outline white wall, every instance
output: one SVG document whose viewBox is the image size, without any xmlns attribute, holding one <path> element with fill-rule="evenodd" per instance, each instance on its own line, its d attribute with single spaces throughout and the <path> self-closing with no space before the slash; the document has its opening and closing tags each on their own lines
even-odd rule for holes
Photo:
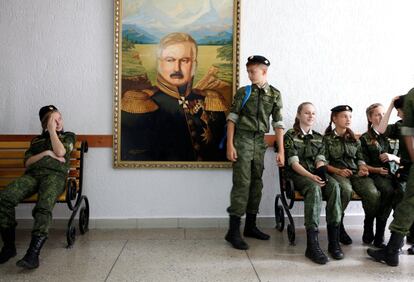
<svg viewBox="0 0 414 282">
<path fill-rule="evenodd" d="M 322 132 L 329 120 L 329 109 L 338 104 L 349 103 L 354 109 L 354 130 L 361 133 L 365 128 L 365 107 L 374 102 L 387 103 L 393 96 L 406 93 L 414 84 L 414 39 L 412 35 L 414 2 L 409 0 L 289 0 L 242 0 L 241 35 L 241 65 L 244 66 L 245 58 L 252 54 L 265 54 L 271 61 L 270 82 L 282 91 L 285 107 L 284 114 L 287 125 L 291 127 L 297 105 L 304 100 L 313 101 L 320 113 L 316 129 Z M 37 112 L 40 107 L 49 103 L 57 105 L 65 115 L 66 129 L 81 134 L 112 134 L 113 2 L 108 0 L 31 0 L 0 0 L 0 96 L 0 134 L 39 133 Z M 166 170 L 112 169 L 112 149 L 92 149 L 87 155 L 85 187 L 91 202 L 91 218 L 136 218 L 225 217 L 231 185 L 231 170 Z M 277 187 L 274 154 L 269 150 L 266 156 L 265 187 L 261 211 L 264 216 L 273 216 L 273 202 Z M 362 210 L 358 202 L 348 208 L 348 214 L 362 214 Z M 20 206 L 17 213 L 21 217 L 30 217 L 29 206 Z M 241 84 L 248 83 L 243 66 L 241 72 Z M 65 215 L 64 209 L 58 208 L 57 215 Z M 302 213 L 302 207 L 294 211 Z"/>
</svg>

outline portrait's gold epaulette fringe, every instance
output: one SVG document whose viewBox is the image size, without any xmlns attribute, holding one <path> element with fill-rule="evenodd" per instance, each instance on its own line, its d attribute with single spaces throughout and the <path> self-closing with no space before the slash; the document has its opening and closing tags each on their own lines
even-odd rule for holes
<svg viewBox="0 0 414 282">
<path fill-rule="evenodd" d="M 225 100 L 222 95 L 215 91 L 211 90 L 205 90 L 206 95 L 205 100 L 205 110 L 208 111 L 212 111 L 221 112 L 226 111 L 228 110 L 226 106 Z"/>
<path fill-rule="evenodd" d="M 143 90 L 130 90 L 125 93 L 121 101 L 121 110 L 130 113 L 139 114 L 152 112 L 156 111 L 159 107 L 151 98 L 155 91 L 148 89 Z"/>
</svg>

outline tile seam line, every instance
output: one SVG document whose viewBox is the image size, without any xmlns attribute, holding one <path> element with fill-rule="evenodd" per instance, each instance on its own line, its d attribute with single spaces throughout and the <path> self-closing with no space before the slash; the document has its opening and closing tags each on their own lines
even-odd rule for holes
<svg viewBox="0 0 414 282">
<path fill-rule="evenodd" d="M 109 277 L 112 272 L 112 271 L 119 259 L 119 258 L 123 252 L 126 246 L 129 241 L 130 240 L 126 240 L 126 241 L 123 246 L 115 261 L 111 267 L 111 268 L 108 273 L 104 281 L 106 282 L 107 281 Z"/>
</svg>

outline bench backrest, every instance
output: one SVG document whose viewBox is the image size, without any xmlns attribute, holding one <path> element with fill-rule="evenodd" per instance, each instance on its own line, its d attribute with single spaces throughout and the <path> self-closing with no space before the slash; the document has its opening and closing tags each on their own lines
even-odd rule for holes
<svg viewBox="0 0 414 282">
<path fill-rule="evenodd" d="M 17 178 L 24 174 L 25 170 L 24 159 L 25 152 L 30 146 L 30 141 L 0 141 L 0 191 L 5 189 L 6 186 Z M 73 179 L 76 183 L 76 189 L 78 190 L 82 188 L 83 171 L 83 161 L 84 153 L 88 150 L 86 141 L 77 141 L 71 154 L 70 164 L 69 179 Z M 27 199 L 23 202 L 36 202 L 37 198 L 37 194 Z M 59 202 L 66 202 L 66 190 L 58 199 Z"/>
</svg>

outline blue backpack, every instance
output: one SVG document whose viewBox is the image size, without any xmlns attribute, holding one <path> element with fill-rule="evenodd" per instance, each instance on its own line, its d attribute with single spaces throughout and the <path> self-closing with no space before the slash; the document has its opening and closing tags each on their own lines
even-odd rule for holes
<svg viewBox="0 0 414 282">
<path fill-rule="evenodd" d="M 245 88 L 245 95 L 243 99 L 240 111 L 241 111 L 247 102 L 251 94 L 251 85 L 247 85 Z M 223 136 L 221 141 L 219 145 L 219 149 L 223 149 L 226 142 L 227 136 L 227 122 L 226 122 L 224 130 L 224 136 Z"/>
</svg>

